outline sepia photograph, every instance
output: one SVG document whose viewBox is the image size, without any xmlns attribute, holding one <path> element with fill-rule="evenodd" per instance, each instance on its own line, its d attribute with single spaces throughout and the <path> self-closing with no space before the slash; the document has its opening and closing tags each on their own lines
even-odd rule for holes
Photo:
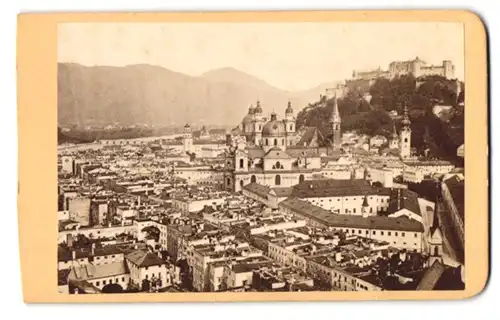
<svg viewBox="0 0 500 320">
<path fill-rule="evenodd" d="M 464 156 L 465 65 L 464 24 L 455 22 L 120 22 L 70 22 L 57 24 L 57 184 L 57 228 L 57 284 L 53 289 L 63 295 L 130 293 L 252 292 L 399 291 L 465 290 L 465 278 L 464 189 L 465 181 Z"/>
</svg>

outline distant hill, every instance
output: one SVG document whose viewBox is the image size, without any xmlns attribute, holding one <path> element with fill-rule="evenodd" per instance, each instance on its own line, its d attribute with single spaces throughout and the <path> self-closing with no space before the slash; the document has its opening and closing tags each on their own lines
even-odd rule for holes
<svg viewBox="0 0 500 320">
<path fill-rule="evenodd" d="M 269 113 L 274 110 L 279 114 L 283 113 L 289 98 L 297 111 L 308 103 L 311 93 L 289 92 L 276 88 L 253 76 L 232 68 L 225 68 L 210 71 L 198 77 L 194 77 L 166 69 L 162 67 L 143 64 L 121 67 L 95 66 L 89 67 L 71 63 L 58 63 L 58 122 L 60 126 L 108 125 L 117 122 L 123 125 L 128 125 L 140 123 L 159 126 L 174 126 L 188 122 L 195 127 L 206 124 L 235 125 L 239 123 L 251 104 L 260 99 L 264 112 Z M 315 96 L 320 96 L 318 91 Z"/>
</svg>

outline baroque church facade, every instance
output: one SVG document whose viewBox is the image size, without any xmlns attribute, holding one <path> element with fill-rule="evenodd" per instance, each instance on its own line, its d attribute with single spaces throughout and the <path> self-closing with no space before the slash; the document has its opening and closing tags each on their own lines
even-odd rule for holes
<svg viewBox="0 0 500 320">
<path fill-rule="evenodd" d="M 321 174 L 324 160 L 338 159 L 340 155 L 341 141 L 341 119 L 338 109 L 336 98 L 334 98 L 334 106 L 330 121 L 332 133 L 332 140 L 329 147 L 319 147 L 317 143 L 317 129 L 313 127 L 296 128 L 296 119 L 290 101 L 285 110 L 285 115 L 284 119 L 279 120 L 273 111 L 269 120 L 263 116 L 263 110 L 258 100 L 255 108 L 251 106 L 239 126 L 232 131 L 228 138 L 229 149 L 226 154 L 224 184 L 225 190 L 240 191 L 247 184 L 256 183 L 273 188 L 290 187 L 303 181 L 312 179 L 314 174 Z"/>
</svg>

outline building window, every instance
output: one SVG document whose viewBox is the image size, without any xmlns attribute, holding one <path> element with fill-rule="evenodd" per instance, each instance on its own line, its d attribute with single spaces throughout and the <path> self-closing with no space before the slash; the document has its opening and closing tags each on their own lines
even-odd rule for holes
<svg viewBox="0 0 500 320">
<path fill-rule="evenodd" d="M 391 232 L 388 232 L 388 236 L 391 236 Z"/>
<path fill-rule="evenodd" d="M 384 233 L 385 232 L 381 231 L 381 235 L 384 235 Z"/>
<path fill-rule="evenodd" d="M 274 139 L 274 146 L 277 146 L 278 144 L 277 139 Z"/>
<path fill-rule="evenodd" d="M 398 232 L 395 232 L 395 236 L 398 236 Z"/>
<path fill-rule="evenodd" d="M 257 176 L 253 175 L 251 177 L 251 183 L 256 183 L 256 177 Z"/>
<path fill-rule="evenodd" d="M 302 173 L 299 177 L 299 183 L 302 183 L 305 179 L 303 174 Z"/>
<path fill-rule="evenodd" d="M 369 233 L 369 231 L 367 229 L 366 232 L 367 236 Z"/>
<path fill-rule="evenodd" d="M 239 163 L 240 165 L 239 166 L 240 168 L 244 168 L 244 160 L 242 159 L 240 159 Z"/>
<path fill-rule="evenodd" d="M 402 234 L 403 238 L 405 235 L 405 233 L 403 231 Z"/>
<path fill-rule="evenodd" d="M 435 247 L 434 248 L 434 256 L 438 256 L 439 254 L 439 250 L 437 246 Z"/>
<path fill-rule="evenodd" d="M 103 285 L 106 285 L 107 281 L 105 280 L 103 280 Z"/>
<path fill-rule="evenodd" d="M 122 282 L 125 282 L 125 277 L 122 277 Z"/>
<path fill-rule="evenodd" d="M 285 140 L 283 138 L 282 140 L 282 144 L 284 147 L 285 143 Z"/>
<path fill-rule="evenodd" d="M 372 213 L 373 209 L 371 206 L 369 212 Z"/>
<path fill-rule="evenodd" d="M 244 185 L 244 184 L 243 180 L 240 180 L 240 187 L 243 187 Z"/>
<path fill-rule="evenodd" d="M 96 284 L 96 286 L 99 286 L 100 285 L 100 281 L 97 281 Z"/>
<path fill-rule="evenodd" d="M 353 213 L 356 213 L 356 208 L 353 208 Z"/>
<path fill-rule="evenodd" d="M 230 178 L 227 178 L 227 185 L 230 185 L 231 181 L 230 183 Z"/>
<path fill-rule="evenodd" d="M 418 236 L 417 232 L 416 234 L 415 232 L 414 237 L 417 238 Z"/>
<path fill-rule="evenodd" d="M 408 142 L 408 138 L 405 138 L 404 141 L 405 143 Z"/>
<path fill-rule="evenodd" d="M 373 231 L 373 235 L 376 235 L 376 231 Z"/>
<path fill-rule="evenodd" d="M 267 138 L 266 139 L 266 146 L 269 145 L 269 142 Z"/>
<path fill-rule="evenodd" d="M 358 234 L 361 234 L 363 232 L 360 230 L 358 230 Z"/>
<path fill-rule="evenodd" d="M 281 179 L 280 175 L 276 175 L 275 180 L 275 185 L 281 185 Z"/>
</svg>

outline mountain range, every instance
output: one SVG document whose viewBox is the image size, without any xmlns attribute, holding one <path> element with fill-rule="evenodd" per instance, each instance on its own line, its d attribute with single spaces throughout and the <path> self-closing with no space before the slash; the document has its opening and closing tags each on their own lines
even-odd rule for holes
<svg viewBox="0 0 500 320">
<path fill-rule="evenodd" d="M 199 76 L 192 76 L 172 71 L 162 67 L 145 64 L 132 65 L 121 67 L 99 66 L 85 66 L 74 63 L 58 63 L 58 126 L 67 126 L 104 125 L 118 123 L 123 125 L 142 124 L 161 126 L 177 126 L 189 123 L 194 126 L 209 125 L 237 125 L 248 110 L 249 105 L 259 100 L 266 115 L 274 111 L 282 116 L 289 100 L 297 113 L 311 101 L 316 101 L 321 93 L 331 84 L 325 83 L 309 90 L 292 92 L 277 88 L 256 77 L 233 68 L 222 68 L 209 71 Z"/>
</svg>

